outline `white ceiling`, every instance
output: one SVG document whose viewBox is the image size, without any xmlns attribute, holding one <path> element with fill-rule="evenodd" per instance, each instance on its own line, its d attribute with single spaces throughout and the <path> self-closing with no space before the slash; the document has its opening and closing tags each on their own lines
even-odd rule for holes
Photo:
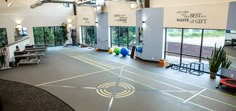
<svg viewBox="0 0 236 111">
<path fill-rule="evenodd" d="M 7 2 L 4 0 L 0 0 L 0 8 L 7 8 L 8 4 L 12 2 L 13 3 L 11 7 L 30 7 L 31 4 L 37 1 L 38 0 L 8 0 L 8 2 Z"/>
<path fill-rule="evenodd" d="M 12 2 L 13 3 L 10 8 L 14 7 L 17 8 L 21 7 L 22 9 L 22 7 L 27 8 L 29 8 L 31 4 L 35 3 L 35 2 L 39 0 L 8 0 L 8 2 L 7 2 L 4 0 L 0 0 L 0 8 L 9 8 L 7 7 L 8 5 L 8 4 Z M 214 2 L 219 1 L 223 1 L 227 2 L 236 1 L 236 0 L 150 0 L 150 1 L 160 2 L 157 4 L 164 4 L 162 3 L 173 4 L 174 2 L 179 3 L 185 2 L 184 3 L 188 1 L 191 2 L 197 2 L 206 1 L 214 3 Z M 128 1 L 132 1 L 130 0 L 104 0 L 107 1 L 117 1 L 121 2 Z M 78 1 L 76 0 L 57 0 L 60 1 Z M 153 2 L 149 2 L 151 3 Z"/>
<path fill-rule="evenodd" d="M 0 8 L 7 8 L 9 3 L 13 2 L 11 3 L 13 3 L 11 7 L 18 7 L 16 8 L 21 7 L 30 7 L 30 5 L 38 1 L 39 0 L 8 0 L 8 2 L 7 2 L 4 0 L 0 0 Z M 118 1 L 122 2 L 127 1 L 132 1 L 130 0 L 104 0 L 107 1 Z M 59 1 L 81 1 L 79 0 L 56 0 Z"/>
</svg>

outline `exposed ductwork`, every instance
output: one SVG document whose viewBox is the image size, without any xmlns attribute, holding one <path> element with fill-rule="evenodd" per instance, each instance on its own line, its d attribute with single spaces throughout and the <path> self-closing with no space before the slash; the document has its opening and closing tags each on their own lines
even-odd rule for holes
<svg viewBox="0 0 236 111">
<path fill-rule="evenodd" d="M 38 1 L 30 6 L 31 8 L 35 8 L 42 5 L 46 3 L 66 3 L 78 5 L 89 4 L 96 4 L 96 0 L 85 0 L 87 1 L 76 0 L 78 1 L 74 0 L 69 1 L 67 0 L 68 1 L 62 0 L 38 0 Z"/>
<path fill-rule="evenodd" d="M 72 1 L 67 1 L 53 0 L 38 0 L 38 1 L 30 6 L 31 8 L 35 8 L 42 5 L 46 3 L 68 3 L 73 4 L 76 2 Z"/>
</svg>

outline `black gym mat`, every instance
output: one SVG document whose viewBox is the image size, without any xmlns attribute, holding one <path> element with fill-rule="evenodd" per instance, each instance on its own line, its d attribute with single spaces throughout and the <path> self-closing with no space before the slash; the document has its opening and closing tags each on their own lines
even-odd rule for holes
<svg viewBox="0 0 236 111">
<path fill-rule="evenodd" d="M 1 105 L 0 105 L 2 108 L 0 111 L 75 111 L 74 109 L 69 106 L 69 105 L 50 93 L 44 90 L 37 87 L 21 83 L 4 80 L 0 79 L 0 91 Z"/>
</svg>

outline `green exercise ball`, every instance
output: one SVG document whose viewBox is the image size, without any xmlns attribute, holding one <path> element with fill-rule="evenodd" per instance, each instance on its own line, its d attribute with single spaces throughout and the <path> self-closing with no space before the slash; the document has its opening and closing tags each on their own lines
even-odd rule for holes
<svg viewBox="0 0 236 111">
<path fill-rule="evenodd" d="M 118 55 L 120 54 L 120 49 L 119 48 L 115 48 L 114 51 L 115 54 Z"/>
</svg>

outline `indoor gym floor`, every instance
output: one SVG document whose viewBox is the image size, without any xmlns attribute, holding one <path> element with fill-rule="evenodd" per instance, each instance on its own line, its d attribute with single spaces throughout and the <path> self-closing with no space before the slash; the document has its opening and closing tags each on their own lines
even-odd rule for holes
<svg viewBox="0 0 236 111">
<path fill-rule="evenodd" d="M 192 75 L 169 69 L 167 70 L 163 68 L 158 68 L 155 63 L 149 63 L 138 60 L 131 59 L 128 57 L 124 58 L 106 53 L 102 52 L 95 52 L 94 49 L 71 47 L 64 48 L 62 47 L 53 47 L 55 48 L 50 48 L 40 65 L 27 65 L 4 71 L 1 72 L 0 77 L 2 79 L 10 80 L 27 83 L 45 89 L 63 100 L 73 107 L 77 111 L 191 111 L 189 110 L 198 111 L 236 111 L 236 97 L 232 95 L 224 93 L 221 88 L 218 90 L 214 88 L 218 83 L 219 79 L 213 80 L 209 79 L 209 75 L 205 74 L 201 76 Z"/>
</svg>

